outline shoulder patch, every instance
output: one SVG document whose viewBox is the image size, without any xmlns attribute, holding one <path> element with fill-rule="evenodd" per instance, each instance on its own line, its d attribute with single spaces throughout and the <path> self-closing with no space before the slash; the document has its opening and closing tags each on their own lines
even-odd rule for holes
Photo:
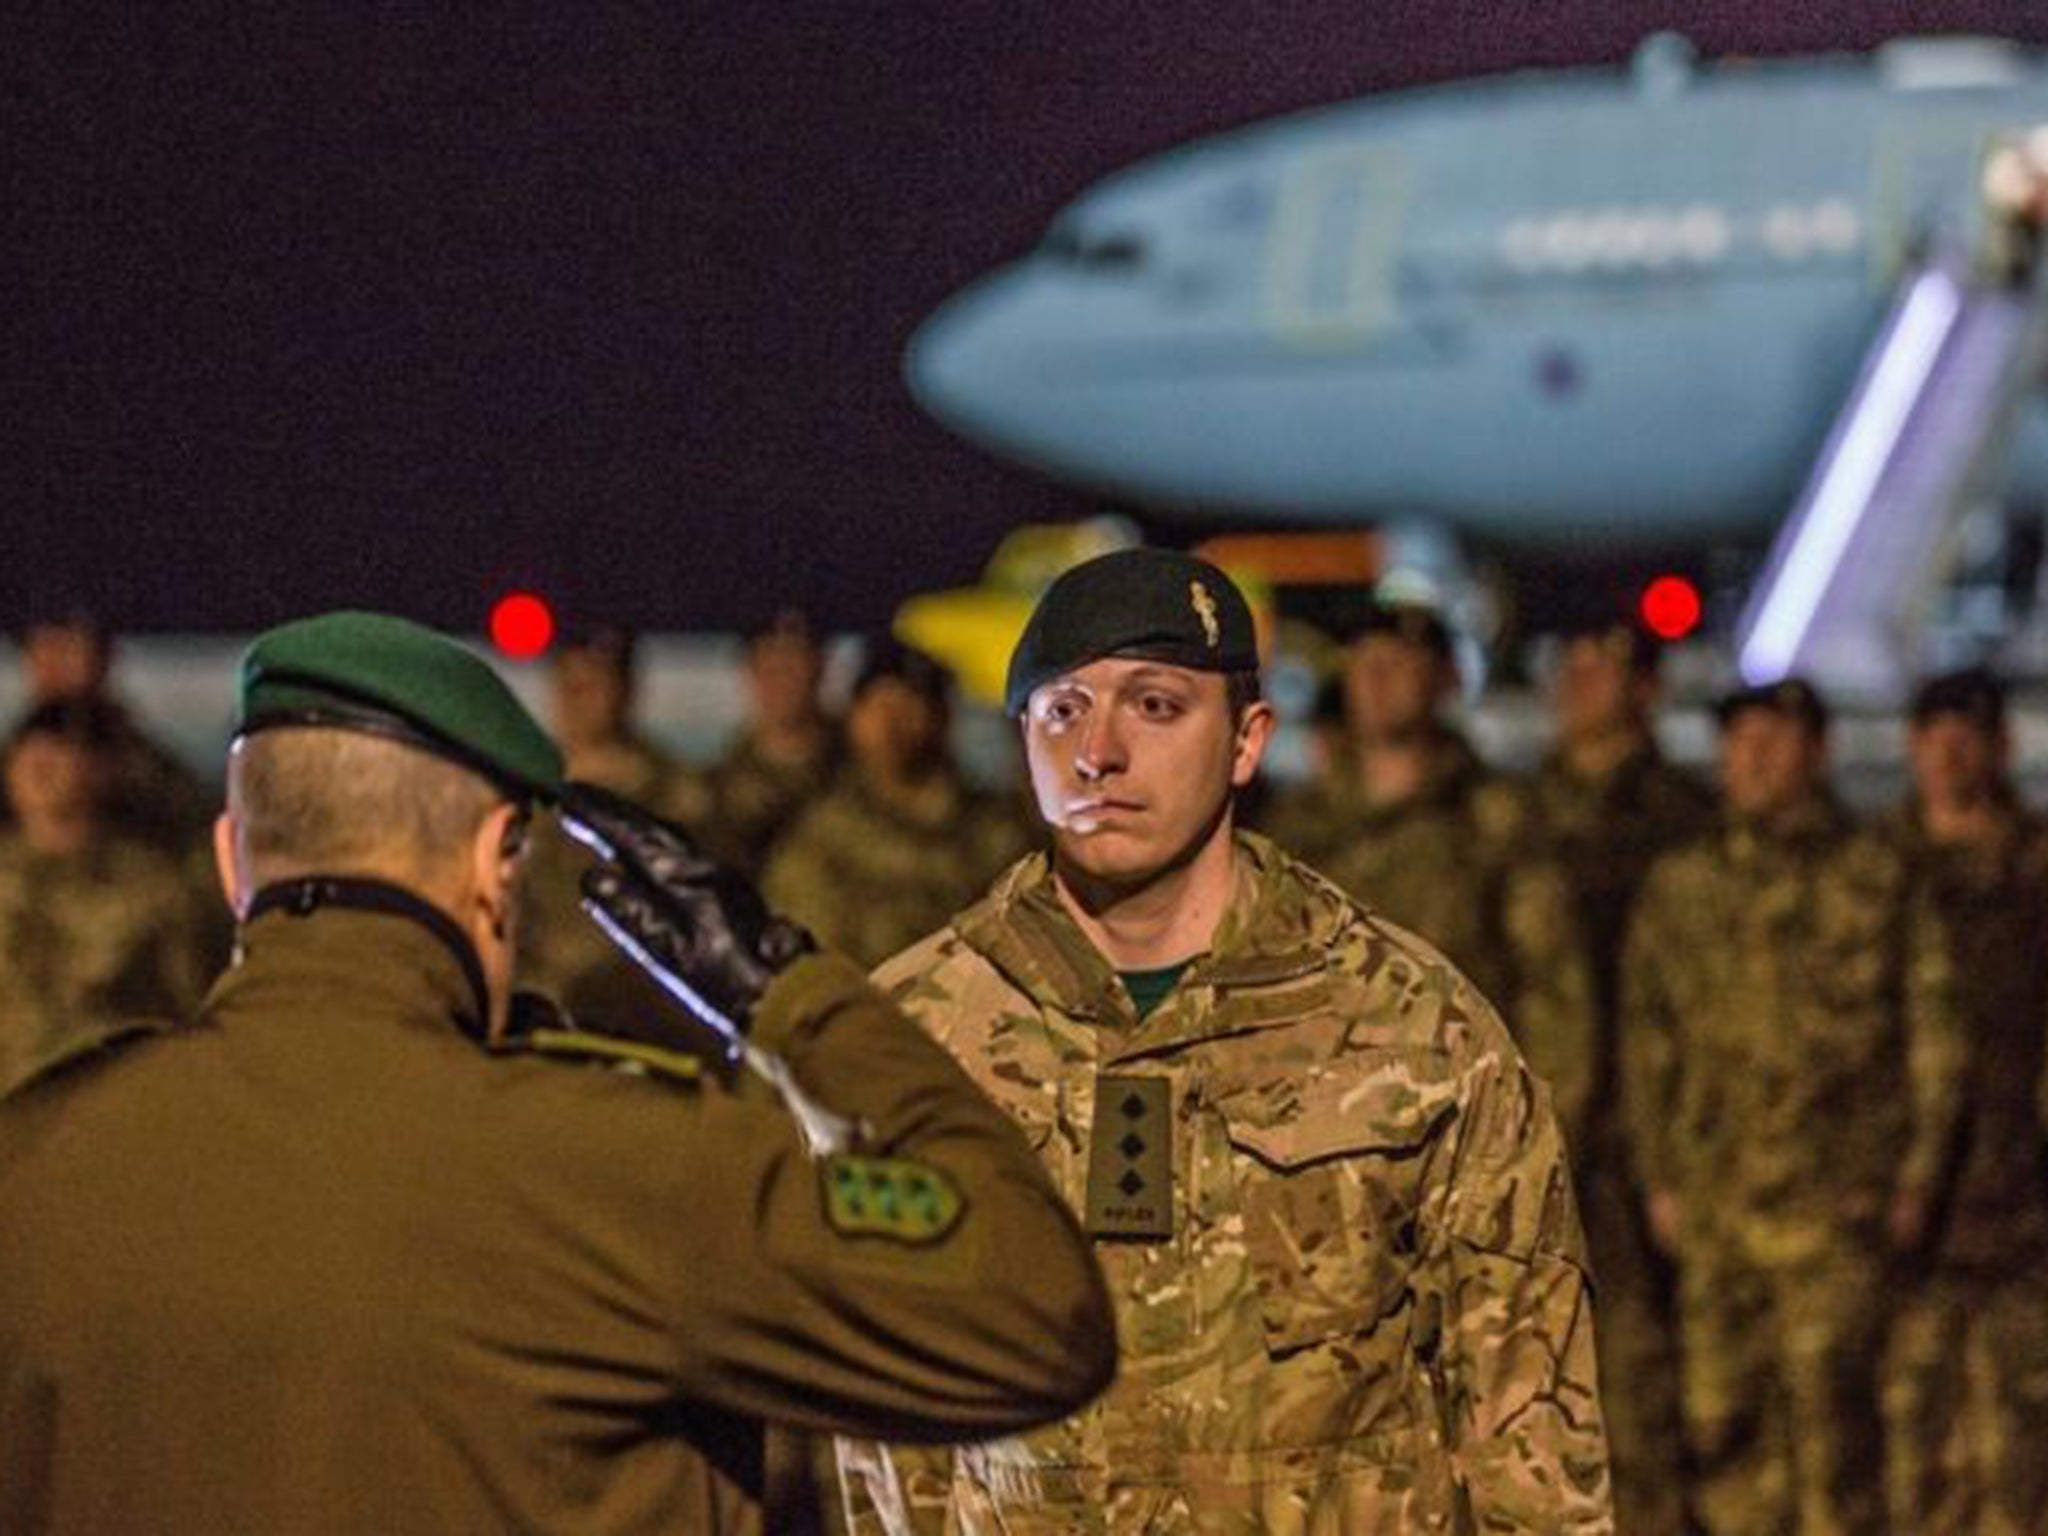
<svg viewBox="0 0 2048 1536">
<path fill-rule="evenodd" d="M 929 1164 L 907 1159 L 841 1154 L 825 1158 L 819 1168 L 827 1223 L 844 1237 L 877 1237 L 914 1247 L 937 1243 L 956 1226 L 965 1209 L 966 1200 L 950 1176 Z"/>
</svg>

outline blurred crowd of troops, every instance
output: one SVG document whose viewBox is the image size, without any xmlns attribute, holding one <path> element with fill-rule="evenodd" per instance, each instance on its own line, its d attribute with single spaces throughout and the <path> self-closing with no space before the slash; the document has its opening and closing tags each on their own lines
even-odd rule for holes
<svg viewBox="0 0 2048 1536">
<path fill-rule="evenodd" d="M 1485 764 L 1451 722 L 1458 681 L 1450 635 L 1429 610 L 1362 597 L 1340 626 L 1341 666 L 1317 711 L 1307 780 L 1256 794 L 1252 822 L 1341 887 L 1442 950 L 1498 1004 L 1550 1091 L 1573 1150 L 1597 1293 L 1603 1385 L 1622 1532 L 2048 1531 L 2048 1100 L 2048 828 L 2011 790 L 2005 691 L 1987 672 L 1946 673 L 1919 688 L 1906 720 L 1910 795 L 1876 819 L 1854 819 L 1830 791 L 1827 703 L 1799 680 L 1740 690 L 1720 700 L 1717 773 L 1709 784 L 1659 754 L 1659 647 L 1625 621 L 1565 636 L 1549 684 L 1555 740 L 1536 772 L 1511 777 Z M 1038 839 L 1028 804 L 972 786 L 951 755 L 951 680 L 935 662 L 885 639 L 869 645 L 842 712 L 822 707 L 823 650 L 802 617 L 785 613 L 746 638 L 746 725 L 716 762 L 685 764 L 652 745 L 636 717 L 633 637 L 600 627 L 566 637 L 550 663 L 552 722 L 574 777 L 603 784 L 664 813 L 761 882 L 771 902 L 862 962 L 876 965 L 941 925 Z M 213 799 L 109 691 L 109 641 L 89 619 L 68 616 L 20 635 L 26 708 L 5 739 L 6 824 L 0 846 L 0 1094 L 49 1033 L 95 1015 L 189 1015 L 233 942 L 207 848 Z M 524 940 L 532 983 L 590 1014 L 652 1005 L 577 904 L 585 854 L 551 834 L 536 843 Z"/>
</svg>

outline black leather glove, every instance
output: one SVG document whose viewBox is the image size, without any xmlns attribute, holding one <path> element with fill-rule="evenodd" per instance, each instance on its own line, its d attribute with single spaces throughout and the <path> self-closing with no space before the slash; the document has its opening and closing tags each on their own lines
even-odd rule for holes
<svg viewBox="0 0 2048 1536">
<path fill-rule="evenodd" d="M 738 1057 L 753 1007 L 779 970 L 816 947 L 807 930 L 772 913 L 747 879 L 704 855 L 686 834 L 623 797 L 593 785 L 571 782 L 564 786 L 559 809 L 565 829 L 605 861 L 583 877 L 584 907 L 611 939 L 673 997 L 724 1038 L 730 1055 Z"/>
</svg>

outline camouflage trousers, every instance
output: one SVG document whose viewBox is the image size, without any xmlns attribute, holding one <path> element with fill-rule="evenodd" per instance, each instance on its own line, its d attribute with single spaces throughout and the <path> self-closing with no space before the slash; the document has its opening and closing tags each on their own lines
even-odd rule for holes
<svg viewBox="0 0 2048 1536">
<path fill-rule="evenodd" d="M 1874 1252 L 1839 1244 L 1811 1258 L 1764 1267 L 1743 1262 L 1724 1245 L 1693 1237 L 1685 1246 L 1679 1287 L 1683 1415 L 1695 1468 L 1694 1516 L 1711 1536 L 1854 1536 L 1884 1532 L 1883 1437 L 1878 1401 L 1879 1360 L 1888 1320 L 1884 1261 Z"/>
<path fill-rule="evenodd" d="M 1680 1406 L 1675 1306 L 1668 1268 L 1652 1250 L 1629 1179 L 1615 1159 L 1603 1157 L 1591 1165 L 1581 1183 L 1581 1207 L 1597 1294 L 1598 1348 L 1602 1403 L 1607 1428 L 1617 1530 L 1631 1536 L 1685 1536 L 1684 1434 Z"/>
<path fill-rule="evenodd" d="M 1937 1273 L 1906 1298 L 1897 1315 L 1885 1369 L 1883 1402 L 1890 1443 L 1887 1488 L 1895 1536 L 2028 1536 L 2048 1530 L 2048 1279 L 2033 1265 L 2022 1265 L 2000 1277 Z"/>
</svg>

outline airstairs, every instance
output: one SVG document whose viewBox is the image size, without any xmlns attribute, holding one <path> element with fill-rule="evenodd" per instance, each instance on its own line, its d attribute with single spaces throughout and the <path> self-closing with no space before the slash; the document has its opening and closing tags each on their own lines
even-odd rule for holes
<svg viewBox="0 0 2048 1536">
<path fill-rule="evenodd" d="M 1911 678 L 1929 608 L 1953 565 L 1958 535 L 1967 512 L 1998 492 L 2020 405 L 2041 384 L 2048 355 L 2048 286 L 2038 271 L 2012 282 L 1988 279 L 1960 259 L 1931 259 L 1909 271 L 1793 512 L 1782 527 L 1740 625 L 1737 661 L 1746 680 L 1761 683 L 1797 672 L 1841 697 L 1896 702 Z"/>
</svg>

